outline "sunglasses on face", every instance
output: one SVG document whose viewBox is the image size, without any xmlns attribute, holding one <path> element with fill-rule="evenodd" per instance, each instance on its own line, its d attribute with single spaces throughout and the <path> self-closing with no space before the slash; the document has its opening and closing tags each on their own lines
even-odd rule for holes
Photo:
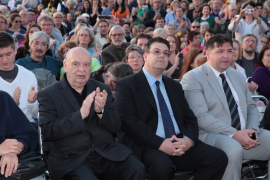
<svg viewBox="0 0 270 180">
<path fill-rule="evenodd" d="M 21 21 L 16 20 L 16 21 L 13 22 L 17 23 L 22 23 L 22 21 Z"/>
<path fill-rule="evenodd" d="M 200 26 L 190 26 L 193 28 L 200 28 Z"/>
</svg>

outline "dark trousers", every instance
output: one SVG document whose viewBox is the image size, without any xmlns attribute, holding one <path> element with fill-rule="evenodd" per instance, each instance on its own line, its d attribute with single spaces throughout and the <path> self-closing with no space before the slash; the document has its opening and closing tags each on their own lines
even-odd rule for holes
<svg viewBox="0 0 270 180">
<path fill-rule="evenodd" d="M 174 180 L 174 173 L 177 171 L 194 171 L 195 176 L 194 177 L 195 180 L 218 180 L 222 179 L 224 173 L 228 162 L 228 159 L 225 153 L 221 150 L 214 147 L 208 145 L 198 140 L 198 142 L 181 156 L 170 156 L 163 152 L 159 150 L 150 148 L 145 148 L 142 153 L 142 161 L 146 167 L 146 171 L 149 176 L 148 180 Z"/>
<path fill-rule="evenodd" d="M 115 161 L 111 161 L 103 157 L 96 152 L 94 151 L 89 154 L 89 155 L 83 164 L 82 164 L 76 169 L 66 174 L 62 179 L 65 180 L 98 180 L 96 179 L 103 180 L 145 180 L 145 169 L 144 165 L 140 162 L 134 154 L 130 154 L 127 158 L 126 160 L 117 162 Z"/>
</svg>

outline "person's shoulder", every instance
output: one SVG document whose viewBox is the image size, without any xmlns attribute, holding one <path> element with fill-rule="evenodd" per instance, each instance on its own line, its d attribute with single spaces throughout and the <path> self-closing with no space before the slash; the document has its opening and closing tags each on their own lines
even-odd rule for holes
<svg viewBox="0 0 270 180">
<path fill-rule="evenodd" d="M 19 71 L 20 71 L 26 76 L 36 77 L 35 76 L 33 72 L 18 64 L 15 65 L 18 67 Z"/>
<path fill-rule="evenodd" d="M 123 45 L 127 47 L 131 45 L 130 44 L 129 42 L 123 42 Z"/>
<path fill-rule="evenodd" d="M 23 34 L 27 33 L 26 32 L 24 29 L 20 29 L 20 31 L 19 32 Z"/>
<path fill-rule="evenodd" d="M 28 60 L 27 62 L 27 55 L 26 57 L 18 59 L 15 63 L 16 64 L 22 65 L 27 64 Z"/>
</svg>

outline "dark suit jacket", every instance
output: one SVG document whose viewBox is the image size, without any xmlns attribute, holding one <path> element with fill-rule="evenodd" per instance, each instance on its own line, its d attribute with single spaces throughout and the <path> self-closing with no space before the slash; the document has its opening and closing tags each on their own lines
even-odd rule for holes
<svg viewBox="0 0 270 180">
<path fill-rule="evenodd" d="M 94 91 L 99 86 L 101 91 L 106 90 L 108 93 L 107 101 L 104 110 L 104 114 L 100 120 L 94 111 L 94 103 L 92 104 L 89 116 L 84 120 L 81 118 L 80 107 L 70 88 L 66 78 L 62 78 L 62 80 L 46 88 L 38 93 L 39 109 L 40 116 L 39 123 L 44 141 L 48 142 L 50 151 L 48 159 L 50 167 L 49 171 L 52 178 L 54 180 L 60 179 L 65 174 L 75 169 L 84 162 L 91 151 L 93 149 L 102 156 L 112 161 L 124 161 L 132 151 L 122 144 L 117 144 L 112 134 L 118 132 L 121 126 L 121 121 L 119 116 L 115 109 L 110 88 L 104 84 L 94 80 L 89 80 L 87 84 L 87 95 Z"/>
<path fill-rule="evenodd" d="M 156 133 L 158 122 L 158 113 L 156 104 L 153 93 L 145 76 L 142 70 L 139 73 L 126 77 L 118 81 L 116 85 L 116 89 L 115 104 L 122 121 L 122 125 L 121 130 L 118 135 L 118 142 L 126 145 L 132 149 L 139 159 L 141 158 L 141 153 L 144 147 L 148 147 L 158 149 L 164 140 L 164 139 L 156 135 Z M 180 132 L 176 137 L 182 138 L 184 135 L 190 138 L 195 144 L 198 139 L 198 127 L 197 120 L 186 101 L 182 87 L 179 82 L 177 82 L 165 76 L 162 77 L 170 102 L 176 122 L 177 122 Z"/>
<path fill-rule="evenodd" d="M 152 19 L 155 17 L 155 10 L 149 10 L 146 14 L 144 19 L 144 23 L 146 27 L 151 27 L 155 28 L 155 23 L 157 22 Z M 161 18 L 162 17 L 164 17 L 164 19 L 167 13 L 164 9 L 160 9 Z"/>
<path fill-rule="evenodd" d="M 122 55 L 112 43 L 111 45 L 110 45 L 103 50 L 101 54 L 102 56 L 103 66 L 108 64 L 109 63 L 119 62 L 122 61 L 123 57 Z M 122 48 L 124 52 L 123 54 L 124 56 L 125 52 L 126 48 L 131 44 L 126 42 L 125 42 L 122 44 Z"/>
</svg>

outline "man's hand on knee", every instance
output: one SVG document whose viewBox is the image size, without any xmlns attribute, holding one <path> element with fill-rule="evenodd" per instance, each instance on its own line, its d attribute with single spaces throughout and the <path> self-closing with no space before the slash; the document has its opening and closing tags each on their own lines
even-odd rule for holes
<svg viewBox="0 0 270 180">
<path fill-rule="evenodd" d="M 232 138 L 233 138 L 239 142 L 243 147 L 245 149 L 249 149 L 256 146 L 260 144 L 258 141 L 258 137 L 256 140 L 251 139 L 252 134 L 256 131 L 253 129 L 246 129 L 244 130 L 236 131 L 236 132 Z"/>
<path fill-rule="evenodd" d="M 192 146 L 193 142 L 188 138 L 178 138 L 175 136 L 173 136 L 175 141 L 177 141 L 173 143 L 175 148 L 177 149 L 175 150 L 173 155 L 180 156 L 182 155 Z"/>
<path fill-rule="evenodd" d="M 173 155 L 174 151 L 176 150 L 172 142 L 174 139 L 174 137 L 169 138 L 165 139 L 159 148 L 159 150 L 164 152 L 165 153 L 169 155 Z"/>
<path fill-rule="evenodd" d="M 14 153 L 10 153 L 3 155 L 1 158 L 0 164 L 1 172 L 2 176 L 4 174 L 6 178 L 9 176 L 11 176 L 11 174 L 17 171 L 18 165 L 18 158 L 16 154 Z"/>
</svg>

